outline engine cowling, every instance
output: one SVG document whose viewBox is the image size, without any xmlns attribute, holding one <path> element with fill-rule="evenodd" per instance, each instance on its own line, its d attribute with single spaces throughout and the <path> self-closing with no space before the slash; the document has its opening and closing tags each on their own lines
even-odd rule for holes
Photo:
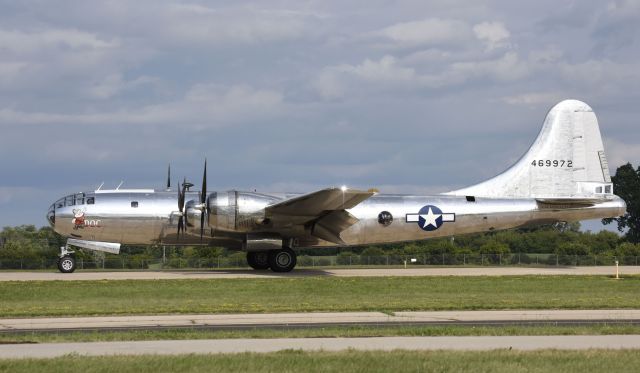
<svg viewBox="0 0 640 373">
<path fill-rule="evenodd" d="M 222 192 L 214 192 L 210 194 L 208 199 L 209 203 L 209 208 L 208 225 L 215 230 L 232 232 L 236 232 L 236 216 L 237 192 L 233 191 L 224 191 Z"/>
<path fill-rule="evenodd" d="M 231 191 L 224 192 L 214 192 L 209 195 L 209 226 L 214 229 L 219 231 L 236 232 L 249 232 L 263 225 L 265 221 L 265 207 L 279 200 L 275 197 L 258 193 Z"/>
</svg>

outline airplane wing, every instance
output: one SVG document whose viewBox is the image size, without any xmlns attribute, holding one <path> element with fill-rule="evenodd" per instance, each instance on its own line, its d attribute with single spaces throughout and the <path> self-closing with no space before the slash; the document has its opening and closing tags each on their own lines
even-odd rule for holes
<svg viewBox="0 0 640 373">
<path fill-rule="evenodd" d="M 354 207 L 376 193 L 372 191 L 361 191 L 352 189 L 328 188 L 283 201 L 267 207 L 264 215 L 277 226 L 307 225 L 311 227 L 311 234 L 321 239 L 340 244 L 345 244 L 340 237 L 340 232 L 357 222 L 357 218 L 345 211 Z"/>
</svg>

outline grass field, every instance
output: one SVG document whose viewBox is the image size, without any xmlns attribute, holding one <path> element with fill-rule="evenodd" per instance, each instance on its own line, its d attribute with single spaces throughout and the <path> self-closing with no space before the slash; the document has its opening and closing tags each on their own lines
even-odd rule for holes
<svg viewBox="0 0 640 373">
<path fill-rule="evenodd" d="M 203 330 L 183 329 L 161 330 L 116 331 L 69 332 L 57 333 L 34 332 L 15 334 L 0 334 L 0 344 L 7 343 L 46 343 L 79 342 L 128 341 L 155 340 L 220 339 L 239 338 L 303 338 L 326 337 L 375 337 L 398 336 L 505 336 L 528 335 L 623 335 L 640 334 L 640 325 L 611 325 L 598 324 L 594 325 L 574 326 L 446 326 L 439 325 L 433 326 L 357 326 L 339 327 L 275 329 L 267 328 L 262 328 L 239 330 Z"/>
<path fill-rule="evenodd" d="M 603 276 L 507 276 L 503 277 L 398 277 L 348 278 L 316 277 L 271 279 L 160 280 L 86 281 L 69 282 L 55 281 L 0 282 L 0 316 L 7 317 L 82 315 L 155 314 L 180 313 L 250 313 L 273 312 L 351 311 L 452 310 L 497 309 L 585 309 L 640 308 L 640 276 L 629 276 L 622 280 L 616 280 Z"/>
<path fill-rule="evenodd" d="M 202 355 L 118 357 L 90 357 L 70 356 L 53 359 L 25 360 L 0 360 L 0 372 L 24 372 L 45 371 L 50 373 L 59 372 L 116 372 L 120 373 L 165 372 L 316 372 L 423 372 L 427 371 L 450 372 L 470 371 L 477 372 L 548 372 L 579 373 L 599 371 L 624 372 L 636 372 L 640 362 L 640 354 L 633 350 L 621 351 L 600 350 L 580 351 L 552 351 L 521 352 L 500 350 L 491 352 L 455 352 L 447 351 L 425 352 L 396 351 L 390 352 L 360 352 L 356 351 L 334 352 L 311 352 L 289 351 L 266 354 L 249 353 L 222 355 Z"/>
</svg>

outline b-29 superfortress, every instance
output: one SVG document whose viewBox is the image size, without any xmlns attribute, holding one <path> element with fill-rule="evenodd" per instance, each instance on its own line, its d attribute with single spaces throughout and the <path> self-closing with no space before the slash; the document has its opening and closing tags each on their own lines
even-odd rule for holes
<svg viewBox="0 0 640 373">
<path fill-rule="evenodd" d="M 73 247 L 119 254 L 121 244 L 141 245 L 213 245 L 246 251 L 248 264 L 256 270 L 291 271 L 296 265 L 296 248 L 354 246 L 415 241 L 433 238 L 562 222 L 622 216 L 626 209 L 625 202 L 614 193 L 597 119 L 591 107 L 578 100 L 566 100 L 557 104 L 548 112 L 539 135 L 528 151 L 511 167 L 496 177 L 462 189 L 429 196 L 382 194 L 374 190 L 365 191 L 346 188 L 329 188 L 306 194 L 284 193 L 262 193 L 233 190 L 208 193 L 206 161 L 201 191 L 190 190 L 194 185 L 185 180 L 175 191 L 171 191 L 169 181 L 166 190 L 132 189 L 98 190 L 68 195 L 52 204 L 46 218 L 56 232 L 67 237 L 67 245 L 61 249 L 57 267 L 66 274 L 76 269 Z"/>
</svg>

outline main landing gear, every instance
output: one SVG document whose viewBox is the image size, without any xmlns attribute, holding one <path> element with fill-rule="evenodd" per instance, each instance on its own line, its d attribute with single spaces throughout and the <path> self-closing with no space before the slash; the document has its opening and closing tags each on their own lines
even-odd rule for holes
<svg viewBox="0 0 640 373">
<path fill-rule="evenodd" d="M 276 250 L 253 252 L 247 252 L 247 261 L 249 266 L 257 270 L 265 270 L 269 268 L 274 272 L 290 272 L 295 266 L 297 262 L 297 257 L 295 252 L 291 249 L 286 247 L 281 249 Z"/>
<path fill-rule="evenodd" d="M 75 253 L 74 251 L 68 249 L 68 246 L 61 246 L 61 252 L 57 261 L 57 266 L 60 272 L 65 273 L 70 273 L 74 272 L 76 268 Z"/>
</svg>

